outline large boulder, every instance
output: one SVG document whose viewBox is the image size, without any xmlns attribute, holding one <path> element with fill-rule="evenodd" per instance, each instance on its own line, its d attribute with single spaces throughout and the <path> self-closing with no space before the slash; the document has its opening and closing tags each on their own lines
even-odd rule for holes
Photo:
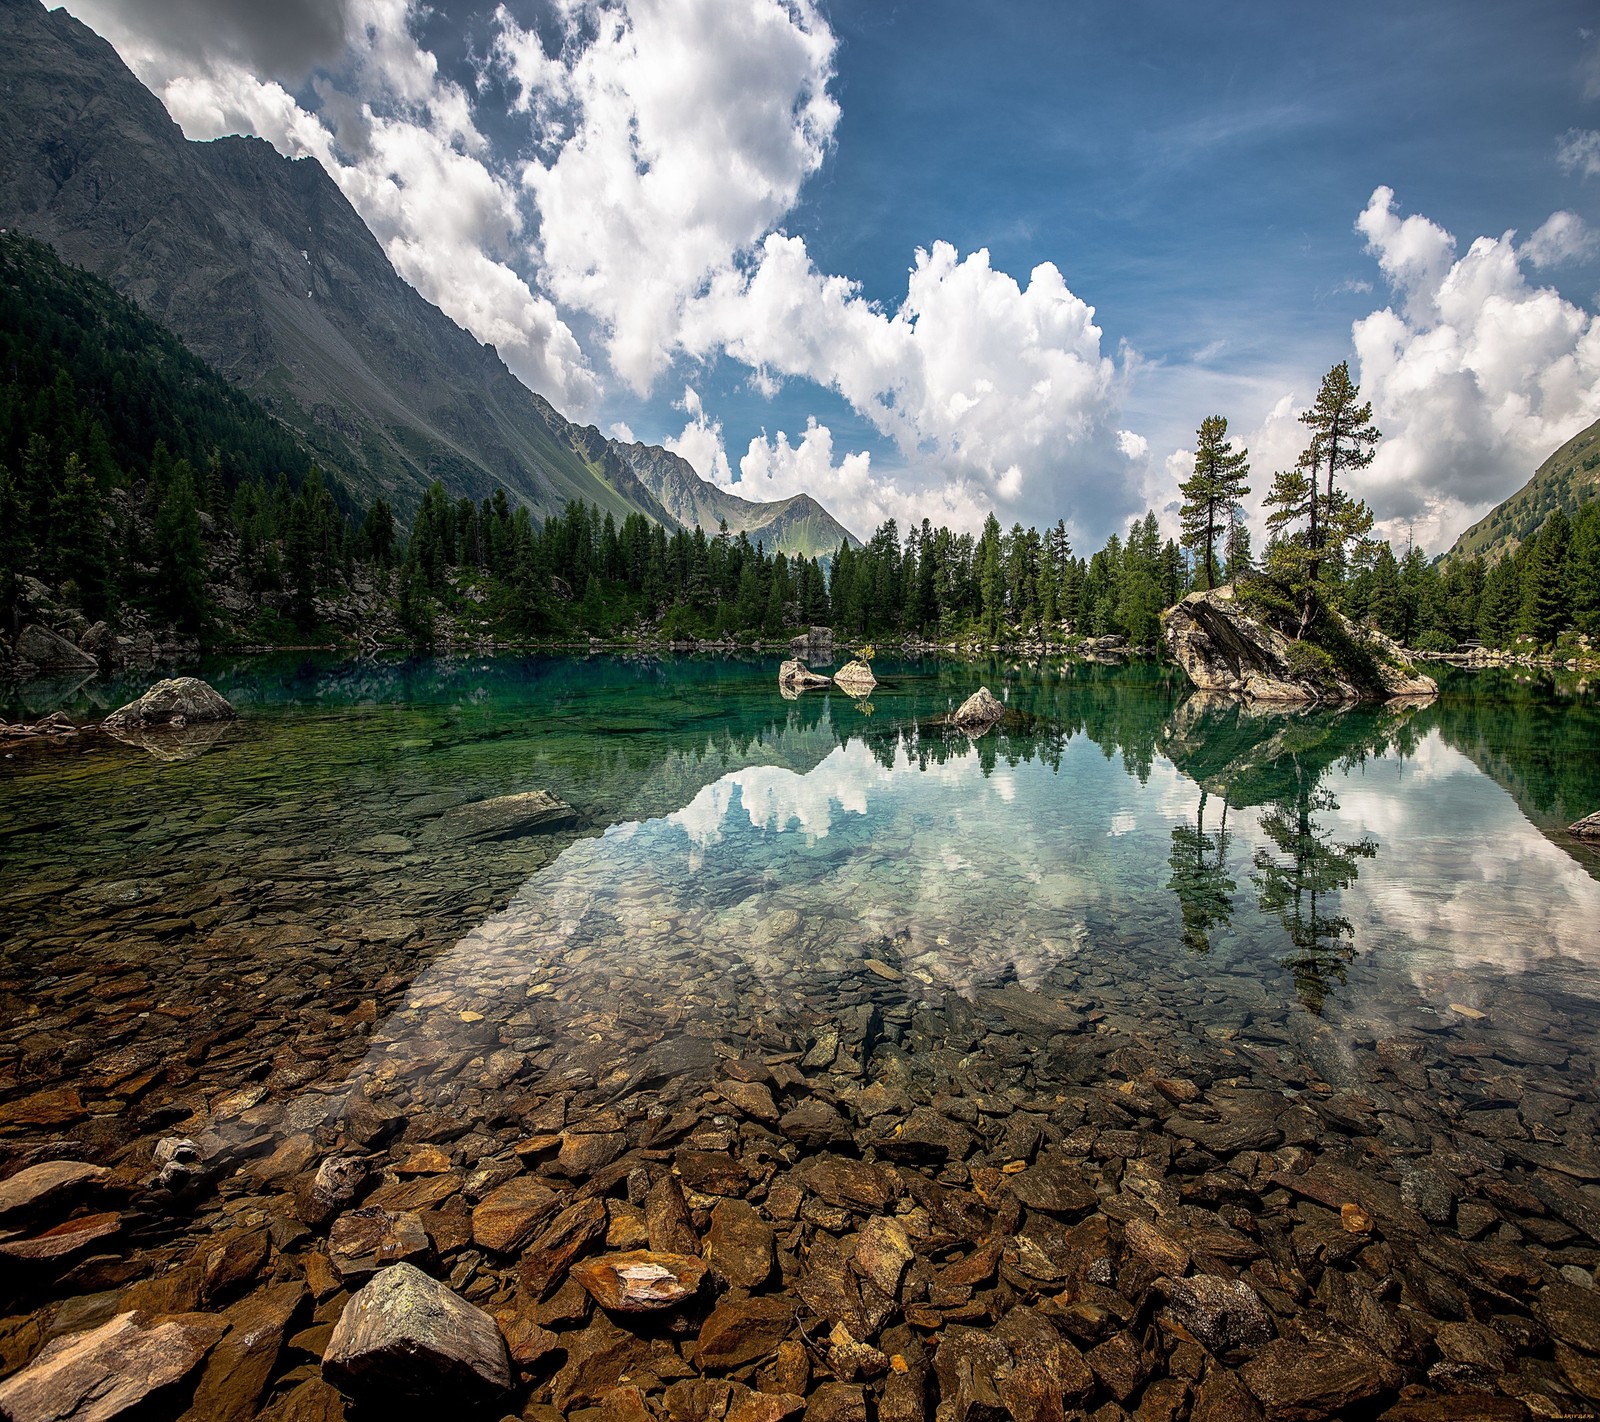
<svg viewBox="0 0 1600 1422">
<path fill-rule="evenodd" d="M 387 1401 L 425 1397 L 481 1399 L 494 1396 L 510 1387 L 509 1357 L 499 1329 L 490 1316 L 414 1266 L 399 1262 L 380 1271 L 344 1308 L 330 1338 L 322 1360 L 323 1377 L 349 1395 L 362 1400 Z"/>
<path fill-rule="evenodd" d="M 972 734 L 981 734 L 992 728 L 1004 715 L 1004 705 L 984 686 L 965 700 L 951 718 L 953 725 Z"/>
<path fill-rule="evenodd" d="M 783 661 L 780 667 L 778 679 L 780 688 L 784 690 L 797 691 L 830 685 L 830 677 L 811 672 L 801 660 L 792 658 Z"/>
<path fill-rule="evenodd" d="M 94 671 L 99 668 L 95 658 L 58 634 L 36 624 L 29 624 L 17 637 L 13 651 L 16 662 L 27 663 L 41 671 Z"/>
<path fill-rule="evenodd" d="M 235 719 L 237 714 L 231 704 L 204 681 L 193 677 L 178 677 L 159 681 L 140 697 L 104 718 L 103 729 L 112 732 L 134 732 L 159 727 L 182 728 L 195 723 L 229 721 Z"/>
<path fill-rule="evenodd" d="M 877 682 L 868 663 L 860 658 L 850 661 L 833 675 L 833 684 L 850 696 L 860 698 L 869 695 L 876 686 Z"/>
<path fill-rule="evenodd" d="M 1287 636 L 1270 622 L 1267 616 L 1241 601 L 1233 584 L 1216 589 L 1192 593 L 1161 616 L 1166 648 L 1198 690 L 1279 703 L 1345 702 L 1435 696 L 1437 682 L 1412 668 L 1399 647 L 1380 633 L 1355 627 L 1333 609 L 1323 609 L 1317 616 L 1333 620 L 1366 665 L 1364 669 L 1340 664 L 1321 647 Z"/>
<path fill-rule="evenodd" d="M 1600 811 L 1596 811 L 1572 824 L 1569 828 L 1569 832 L 1580 837 L 1600 839 Z"/>
</svg>

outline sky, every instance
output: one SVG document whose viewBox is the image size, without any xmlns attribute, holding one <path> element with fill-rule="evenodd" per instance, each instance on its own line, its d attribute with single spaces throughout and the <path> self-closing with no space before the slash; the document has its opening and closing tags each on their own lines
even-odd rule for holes
<svg viewBox="0 0 1600 1422">
<path fill-rule="evenodd" d="M 1351 480 L 1393 542 L 1439 552 L 1600 411 L 1600 0 L 1360 0 L 1324 7 L 1154 0 L 973 4 L 968 0 L 505 0 L 66 0 L 68 10 L 107 38 L 194 140 L 249 132 L 325 165 L 405 277 L 572 419 L 678 450 L 705 477 L 756 500 L 808 491 L 862 536 L 887 517 L 975 528 L 992 508 L 1004 524 L 1065 522 L 1082 552 L 1151 507 L 1170 532 L 1199 422 L 1218 413 L 1251 456 L 1254 522 L 1273 471 L 1293 465 L 1307 433 L 1297 421 L 1330 366 L 1347 359 L 1385 437 L 1370 468 Z"/>
</svg>

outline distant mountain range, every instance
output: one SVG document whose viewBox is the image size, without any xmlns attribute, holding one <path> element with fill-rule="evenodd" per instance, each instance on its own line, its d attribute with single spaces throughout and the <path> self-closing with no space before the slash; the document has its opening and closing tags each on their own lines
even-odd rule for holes
<svg viewBox="0 0 1600 1422">
<path fill-rule="evenodd" d="M 1446 556 L 1483 556 L 1491 562 L 1512 551 L 1542 526 L 1546 518 L 1558 506 L 1570 516 L 1585 502 L 1600 496 L 1600 420 L 1579 432 L 1547 458 L 1524 486 L 1459 536 Z"/>
<path fill-rule="evenodd" d="M 593 427 L 577 427 L 512 375 L 493 348 L 479 343 L 398 276 L 374 237 L 318 161 L 286 159 L 259 138 L 188 142 L 157 98 L 130 73 L 110 45 L 64 11 L 47 11 L 35 0 L 0 0 L 0 224 L 48 241 L 64 259 L 104 277 L 179 335 L 189 348 L 296 431 L 351 490 L 367 500 L 381 493 L 408 515 L 434 478 L 456 496 L 486 497 L 497 485 L 545 516 L 580 498 L 620 518 L 636 511 L 671 528 L 700 521 L 710 534 L 720 521 L 773 549 L 816 556 L 858 541 L 809 496 L 757 504 L 721 491 L 664 448 L 611 441 Z"/>
</svg>

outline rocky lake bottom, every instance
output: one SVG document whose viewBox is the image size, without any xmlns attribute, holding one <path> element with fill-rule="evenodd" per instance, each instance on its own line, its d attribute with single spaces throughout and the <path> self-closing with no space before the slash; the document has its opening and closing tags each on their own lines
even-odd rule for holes
<svg viewBox="0 0 1600 1422">
<path fill-rule="evenodd" d="M 242 719 L 141 748 L 95 733 L 5 747 L 0 766 L 0 1416 L 324 1419 L 416 1415 L 417 1401 L 491 1417 L 846 1422 L 1374 1417 L 1503 1419 L 1594 1415 L 1600 1391 L 1600 854 L 1563 827 L 1600 806 L 1600 698 L 1589 686 L 1495 672 L 1448 673 L 1438 700 L 1419 706 L 1261 714 L 1187 693 L 1177 672 L 1153 666 L 881 663 L 870 702 L 819 691 L 781 698 L 774 661 L 525 658 L 348 662 L 305 656 L 201 667 Z M 89 684 L 23 689 L 5 711 L 93 720 L 144 687 Z M 975 740 L 942 721 L 981 682 L 1005 699 L 1006 719 Z M 378 1336 L 403 1314 L 422 1339 Z"/>
</svg>

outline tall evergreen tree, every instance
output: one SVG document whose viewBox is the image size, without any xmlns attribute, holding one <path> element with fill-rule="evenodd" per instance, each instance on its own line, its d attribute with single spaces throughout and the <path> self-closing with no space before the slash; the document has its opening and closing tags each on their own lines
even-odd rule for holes
<svg viewBox="0 0 1600 1422">
<path fill-rule="evenodd" d="M 1223 569 L 1218 554 L 1237 518 L 1241 499 L 1250 492 L 1244 481 L 1249 474 L 1248 451 L 1241 449 L 1236 452 L 1227 437 L 1227 422 L 1224 416 L 1206 416 L 1198 430 L 1194 472 L 1178 486 L 1184 499 L 1180 512 L 1183 546 L 1195 554 L 1198 561 L 1197 582 L 1207 590 L 1215 586 Z"/>
</svg>

